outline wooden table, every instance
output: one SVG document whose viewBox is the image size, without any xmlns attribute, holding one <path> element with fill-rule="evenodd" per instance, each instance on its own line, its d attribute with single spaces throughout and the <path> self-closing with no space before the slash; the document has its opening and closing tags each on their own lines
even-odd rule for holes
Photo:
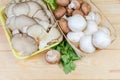
<svg viewBox="0 0 120 80">
<path fill-rule="evenodd" d="M 120 79 L 120 0 L 92 0 L 101 10 L 103 13 L 108 18 L 115 28 L 116 29 L 117 37 L 115 41 L 110 47 L 105 50 L 102 50 L 96 54 L 92 56 L 82 58 L 82 59 L 76 62 L 77 66 L 76 70 L 71 73 L 67 75 L 65 75 L 63 71 L 60 67 L 59 65 L 50 65 L 45 62 L 44 57 L 44 53 L 42 53 L 40 54 L 25 60 L 19 60 L 14 57 L 11 51 L 9 46 L 5 35 L 3 30 L 1 26 L 0 27 L 0 80 L 41 80 L 46 79 L 50 80 L 56 79 L 54 80 L 63 79 L 69 80 L 68 79 L 107 79 Z M 0 6 L 5 5 L 7 0 L 0 0 Z"/>
</svg>

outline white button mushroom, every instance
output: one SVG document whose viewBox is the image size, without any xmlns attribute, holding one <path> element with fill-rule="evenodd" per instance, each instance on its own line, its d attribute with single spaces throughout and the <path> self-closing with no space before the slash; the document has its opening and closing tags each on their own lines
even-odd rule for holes
<svg viewBox="0 0 120 80">
<path fill-rule="evenodd" d="M 96 49 L 95 48 L 92 43 L 92 36 L 88 35 L 86 35 L 82 37 L 81 36 L 80 43 L 79 45 L 81 50 L 87 53 L 94 53 Z"/>
<path fill-rule="evenodd" d="M 110 30 L 109 32 L 108 28 L 107 28 L 103 26 L 98 28 L 100 29 L 99 30 L 103 31 L 107 34 L 110 35 Z"/>
<path fill-rule="evenodd" d="M 111 44 L 111 40 L 110 36 L 103 31 L 100 30 L 96 32 L 93 34 L 93 42 L 94 46 L 100 49 L 102 49 L 106 48 Z"/>
<path fill-rule="evenodd" d="M 68 6 L 69 9 L 80 9 L 80 5 L 81 6 L 78 0 L 71 0 L 71 2 Z"/>
<path fill-rule="evenodd" d="M 67 35 L 67 37 L 70 41 L 75 42 L 79 42 L 81 37 L 85 34 L 82 32 L 69 32 Z"/>
<path fill-rule="evenodd" d="M 98 25 L 99 24 L 101 23 L 101 15 L 97 12 L 91 12 L 87 15 L 89 16 L 86 16 L 86 18 L 88 21 L 91 20 L 95 21 Z"/>
<path fill-rule="evenodd" d="M 84 17 L 78 14 L 77 14 L 73 15 L 73 16 L 68 18 L 68 25 L 71 30 L 75 32 L 78 32 L 84 30 L 86 27 L 87 23 Z"/>
<path fill-rule="evenodd" d="M 84 31 L 86 35 L 91 35 L 98 30 L 98 27 L 95 21 L 88 21 L 88 24 L 86 30 Z"/>
</svg>

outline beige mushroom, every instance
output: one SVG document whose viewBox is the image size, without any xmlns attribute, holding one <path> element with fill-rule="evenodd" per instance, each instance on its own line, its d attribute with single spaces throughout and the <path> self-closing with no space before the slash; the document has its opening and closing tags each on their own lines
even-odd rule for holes
<svg viewBox="0 0 120 80">
<path fill-rule="evenodd" d="M 18 3 L 13 7 L 12 11 L 13 9 L 13 13 L 15 16 L 24 15 L 28 15 L 29 11 L 30 10 L 28 5 L 25 3 Z"/>
<path fill-rule="evenodd" d="M 31 37 L 26 34 L 17 34 L 15 35 L 14 35 L 11 41 L 12 41 L 13 48 L 18 52 L 20 52 L 18 53 L 22 56 L 28 56 L 32 54 L 34 52 L 38 50 L 38 46 L 35 40 Z"/>
<path fill-rule="evenodd" d="M 13 3 L 12 4 L 8 4 L 5 9 L 5 13 L 7 17 L 11 17 L 14 16 L 13 11 L 12 11 L 14 6 L 16 5 Z"/>
<path fill-rule="evenodd" d="M 47 44 L 54 40 L 58 40 L 57 39 L 62 36 L 61 35 L 60 31 L 56 28 L 52 27 L 46 37 L 42 38 L 39 44 L 40 44 L 39 47 L 39 49 L 43 49 L 45 47 L 49 45 Z"/>
<path fill-rule="evenodd" d="M 43 28 L 41 25 L 35 24 L 36 25 L 29 26 L 28 30 L 27 28 L 27 33 L 28 35 L 34 37 L 32 38 L 39 39 L 37 38 L 41 39 L 47 35 L 47 33 Z"/>
<path fill-rule="evenodd" d="M 48 16 L 46 16 L 46 12 L 45 14 L 44 10 L 38 10 L 33 17 L 34 18 L 36 18 L 43 21 L 50 22 Z"/>
<path fill-rule="evenodd" d="M 30 17 L 34 17 L 33 16 L 37 11 L 42 9 L 40 5 L 38 3 L 31 1 L 27 2 L 26 2 L 30 8 L 29 12 L 30 10 L 29 15 Z"/>
<path fill-rule="evenodd" d="M 56 50 L 51 50 L 47 52 L 45 56 L 45 59 L 48 63 L 53 64 L 58 63 L 60 60 L 60 52 L 59 52 Z"/>
<path fill-rule="evenodd" d="M 23 28 L 24 27 L 29 26 L 37 23 L 31 18 L 23 15 L 22 15 L 20 16 L 15 17 L 15 16 L 8 19 L 7 22 L 7 26 L 12 30 L 17 29 L 21 31 L 22 33 L 23 31 L 22 32 Z"/>
</svg>

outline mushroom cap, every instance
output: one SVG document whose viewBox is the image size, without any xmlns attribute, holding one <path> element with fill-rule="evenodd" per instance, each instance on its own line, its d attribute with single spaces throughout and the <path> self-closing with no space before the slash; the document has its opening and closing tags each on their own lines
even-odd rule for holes
<svg viewBox="0 0 120 80">
<path fill-rule="evenodd" d="M 99 24 L 101 23 L 101 15 L 97 12 L 95 12 L 91 11 L 86 17 L 86 18 L 88 21 L 91 20 L 95 21 L 98 25 Z"/>
<path fill-rule="evenodd" d="M 95 52 L 95 48 L 92 43 L 92 36 L 88 35 L 86 35 L 82 37 L 81 36 L 80 43 L 79 45 L 81 50 L 87 53 L 94 53 Z"/>
<path fill-rule="evenodd" d="M 68 6 L 69 9 L 80 9 L 81 4 L 80 3 L 78 0 L 71 0 L 71 2 Z"/>
<path fill-rule="evenodd" d="M 36 2 L 32 1 L 27 1 L 29 2 L 25 2 L 28 4 L 30 11 L 29 9 L 29 14 L 27 14 L 31 17 L 33 17 L 33 16 L 37 11 L 42 9 L 40 5 Z"/>
<path fill-rule="evenodd" d="M 23 27 L 30 26 L 36 24 L 36 21 L 29 17 L 28 16 L 20 15 L 21 16 L 17 16 L 15 22 L 14 23 L 16 28 L 20 30 L 22 33 Z"/>
<path fill-rule="evenodd" d="M 84 34 L 83 32 L 69 32 L 67 35 L 67 37 L 70 41 L 75 42 L 79 42 L 81 38 Z"/>
<path fill-rule="evenodd" d="M 99 30 L 100 30 L 104 32 L 110 36 L 111 34 L 109 30 L 109 29 L 104 26 L 100 27 L 99 26 Z"/>
<path fill-rule="evenodd" d="M 70 29 L 69 29 L 67 20 L 63 18 L 62 18 L 59 20 L 59 24 L 63 32 L 66 33 L 70 32 Z"/>
<path fill-rule="evenodd" d="M 84 16 L 83 12 L 80 10 L 74 10 L 72 14 L 72 15 L 79 14 L 83 16 Z"/>
<path fill-rule="evenodd" d="M 39 37 L 40 40 L 47 35 L 47 33 L 41 25 L 35 24 L 36 25 L 29 26 L 28 30 L 27 28 L 27 33 L 28 35 L 34 37 L 32 38 L 38 39 Z"/>
<path fill-rule="evenodd" d="M 53 41 L 53 40 L 57 40 L 58 42 L 58 40 L 61 36 L 61 34 L 59 30 L 57 28 L 53 27 L 52 27 L 48 33 L 47 36 L 46 36 L 43 38 L 41 40 L 39 44 L 40 44 L 39 47 L 39 49 L 43 49 L 45 47 L 49 45 L 47 44 Z"/>
<path fill-rule="evenodd" d="M 36 39 L 34 39 L 26 34 L 22 34 L 18 33 L 20 34 L 15 34 L 12 39 L 12 43 L 13 47 L 16 51 L 20 53 L 20 55 L 24 56 L 28 56 L 32 54 L 34 52 L 38 50 L 38 46 L 35 40 Z"/>
<path fill-rule="evenodd" d="M 98 26 L 95 21 L 91 21 L 93 20 L 89 21 L 86 22 L 88 22 L 86 30 L 84 31 L 86 35 L 91 35 L 98 30 Z"/>
<path fill-rule="evenodd" d="M 86 2 L 84 2 L 83 4 L 82 2 L 81 9 L 85 15 L 88 15 L 91 10 L 91 8 L 90 4 L 89 4 Z"/>
<path fill-rule="evenodd" d="M 72 16 L 72 14 L 74 10 L 72 9 L 67 8 L 67 14 L 65 15 L 70 16 Z"/>
<path fill-rule="evenodd" d="M 13 11 L 13 7 L 16 5 L 13 3 L 9 4 L 8 4 L 5 9 L 5 13 L 7 17 L 9 17 L 14 16 Z"/>
<path fill-rule="evenodd" d="M 34 14 L 33 18 L 36 18 L 42 21 L 50 22 L 49 19 L 44 10 L 39 10 Z"/>
<path fill-rule="evenodd" d="M 16 29 L 15 23 L 16 19 L 16 17 L 14 16 L 10 17 L 9 17 L 6 22 L 6 26 L 11 30 L 14 31 L 12 30 Z"/>
<path fill-rule="evenodd" d="M 73 16 L 68 18 L 68 25 L 71 30 L 75 32 L 78 32 L 84 30 L 86 27 L 87 23 L 84 17 L 78 14 L 74 15 Z"/>
<path fill-rule="evenodd" d="M 58 6 L 63 6 L 64 7 L 68 5 L 70 1 L 71 0 L 55 0 L 56 2 L 56 4 L 60 5 Z"/>
<path fill-rule="evenodd" d="M 55 18 L 58 19 L 59 19 L 65 15 L 66 11 L 67 10 L 63 7 L 58 7 L 54 12 Z"/>
<path fill-rule="evenodd" d="M 49 22 L 40 20 L 37 18 L 35 18 L 35 21 L 41 26 L 45 29 L 46 32 L 51 26 L 52 26 Z"/>
<path fill-rule="evenodd" d="M 28 5 L 24 2 L 20 3 L 17 3 L 13 8 L 13 14 L 16 16 L 23 15 L 27 15 L 29 13 L 29 9 L 30 9 Z"/>
<path fill-rule="evenodd" d="M 53 64 L 58 63 L 60 60 L 60 53 L 56 50 L 51 50 L 47 52 L 45 56 L 45 59 L 48 63 Z"/>
<path fill-rule="evenodd" d="M 102 49 L 106 48 L 111 44 L 111 40 L 110 36 L 103 31 L 100 30 L 96 32 L 93 34 L 93 42 L 94 46 L 100 49 Z"/>
</svg>

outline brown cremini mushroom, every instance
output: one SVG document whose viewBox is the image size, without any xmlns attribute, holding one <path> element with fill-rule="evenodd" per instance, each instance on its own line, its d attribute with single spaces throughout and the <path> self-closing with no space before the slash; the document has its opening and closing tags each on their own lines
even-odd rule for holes
<svg viewBox="0 0 120 80">
<path fill-rule="evenodd" d="M 72 16 L 72 12 L 75 10 L 71 9 L 68 8 L 67 10 L 67 14 L 65 15 L 70 16 Z"/>
<path fill-rule="evenodd" d="M 60 53 L 56 50 L 51 50 L 47 52 L 45 56 L 45 59 L 48 63 L 53 64 L 58 63 L 60 60 Z"/>
<path fill-rule="evenodd" d="M 91 10 L 91 6 L 86 2 L 84 2 L 81 7 L 82 12 L 86 15 L 88 15 Z"/>
<path fill-rule="evenodd" d="M 66 33 L 70 32 L 70 28 L 69 30 L 67 19 L 66 21 L 64 18 L 62 18 L 59 20 L 59 24 L 63 32 Z"/>
<path fill-rule="evenodd" d="M 70 0 L 55 0 L 58 5 L 61 6 L 65 7 L 66 6 L 70 3 Z"/>
<path fill-rule="evenodd" d="M 72 14 L 72 15 L 79 14 L 83 16 L 84 16 L 83 12 L 80 10 L 74 10 Z"/>
<path fill-rule="evenodd" d="M 58 19 L 59 19 L 65 15 L 66 11 L 67 10 L 63 7 L 58 7 L 54 12 L 55 18 Z"/>
<path fill-rule="evenodd" d="M 83 0 L 76 0 L 79 1 L 80 5 L 83 3 Z"/>
</svg>

